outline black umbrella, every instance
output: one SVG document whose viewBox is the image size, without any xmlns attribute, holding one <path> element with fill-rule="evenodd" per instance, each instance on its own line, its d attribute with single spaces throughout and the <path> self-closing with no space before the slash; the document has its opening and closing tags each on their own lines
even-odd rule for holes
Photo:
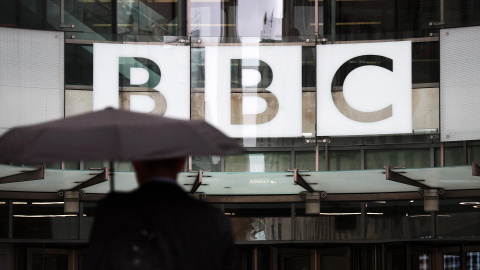
<svg viewBox="0 0 480 270">
<path fill-rule="evenodd" d="M 78 160 L 110 160 L 123 161 L 163 159 L 181 157 L 192 155 L 214 155 L 239 153 L 245 151 L 242 147 L 215 128 L 203 121 L 195 120 L 190 121 L 173 119 L 146 114 L 114 109 L 104 110 L 35 125 L 13 128 L 0 138 L 0 163 L 29 163 Z"/>
</svg>

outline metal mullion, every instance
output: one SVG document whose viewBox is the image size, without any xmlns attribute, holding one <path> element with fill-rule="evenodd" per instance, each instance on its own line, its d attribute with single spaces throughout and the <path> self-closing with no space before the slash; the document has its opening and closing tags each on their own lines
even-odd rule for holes
<svg viewBox="0 0 480 270">
<path fill-rule="evenodd" d="M 361 153 L 361 157 L 360 155 L 361 161 L 361 170 L 365 170 L 365 149 L 361 149 L 360 151 Z"/>
<path fill-rule="evenodd" d="M 445 155 L 445 144 L 443 141 L 440 146 L 440 167 L 444 167 L 445 163 L 444 165 L 445 158 L 444 153 Z"/>
<path fill-rule="evenodd" d="M 435 147 L 430 147 L 430 167 L 435 167 Z"/>
<path fill-rule="evenodd" d="M 219 158 L 221 158 L 220 161 L 221 168 L 220 169 L 221 172 L 225 172 L 225 156 L 223 155 Z"/>
<path fill-rule="evenodd" d="M 292 169 L 296 169 L 296 164 L 295 155 L 295 151 L 293 150 L 290 151 L 291 155 L 291 161 L 290 168 Z"/>
</svg>

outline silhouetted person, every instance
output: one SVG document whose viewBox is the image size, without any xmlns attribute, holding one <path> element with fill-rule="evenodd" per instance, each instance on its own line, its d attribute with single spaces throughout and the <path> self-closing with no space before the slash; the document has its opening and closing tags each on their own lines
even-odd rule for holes
<svg viewBox="0 0 480 270">
<path fill-rule="evenodd" d="M 132 162 L 135 169 L 139 188 L 131 193 L 117 193 L 109 194 L 98 206 L 95 220 L 91 235 L 89 248 L 83 264 L 83 270 L 110 269 L 171 269 L 186 270 L 190 269 L 227 270 L 235 268 L 234 245 L 229 221 L 220 211 L 202 202 L 189 197 L 176 182 L 176 176 L 182 169 L 184 162 L 184 158 L 152 161 L 138 161 Z"/>
</svg>

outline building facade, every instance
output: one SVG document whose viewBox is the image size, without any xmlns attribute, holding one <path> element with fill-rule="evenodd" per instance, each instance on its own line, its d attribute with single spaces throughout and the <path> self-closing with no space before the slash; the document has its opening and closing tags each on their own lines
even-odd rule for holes
<svg viewBox="0 0 480 270">
<path fill-rule="evenodd" d="M 110 107 L 187 119 L 201 119 L 209 122 L 247 148 L 247 154 L 231 156 L 190 156 L 178 182 L 193 196 L 213 204 L 230 217 L 239 251 L 239 268 L 245 269 L 480 269 L 480 179 L 476 163 L 480 161 L 480 126 L 477 122 L 480 84 L 478 62 L 480 55 L 480 0 L 430 0 L 187 0 L 3 0 L 0 4 L 0 134 L 15 126 L 52 120 Z M 40 164 L 0 164 L 0 266 L 6 269 L 80 269 L 97 203 L 109 190 L 104 161 L 83 160 Z M 127 163 L 115 163 L 118 191 L 129 191 L 136 187 L 131 166 Z M 79 213 L 65 213 L 66 191 L 76 190 Z M 94 177 L 97 184 L 75 188 Z"/>
</svg>

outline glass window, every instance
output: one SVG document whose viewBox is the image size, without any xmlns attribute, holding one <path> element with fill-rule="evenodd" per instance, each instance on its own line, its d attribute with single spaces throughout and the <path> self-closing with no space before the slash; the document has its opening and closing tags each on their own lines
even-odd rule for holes
<svg viewBox="0 0 480 270">
<path fill-rule="evenodd" d="M 83 27 L 83 31 L 87 33 L 91 33 L 104 34 L 103 37 L 98 35 L 92 35 L 88 37 L 91 39 L 110 39 L 112 32 L 113 34 L 112 19 L 112 7 L 111 2 L 103 1 L 83 1 L 82 5 L 83 9 L 83 13 L 78 12 L 77 19 L 79 25 L 74 28 Z"/>
<path fill-rule="evenodd" d="M 295 240 L 330 240 L 353 239 L 360 239 L 361 235 L 361 228 L 360 224 L 361 216 L 360 202 L 321 202 L 320 209 L 320 216 L 309 216 L 305 214 L 305 203 L 295 203 L 295 211 L 296 215 L 295 220 L 296 225 Z"/>
<path fill-rule="evenodd" d="M 68 85 L 74 85 L 93 86 L 93 46 L 91 45 L 65 44 L 65 83 Z"/>
<path fill-rule="evenodd" d="M 421 168 L 430 167 L 430 151 L 427 147 L 426 149 L 403 149 L 381 150 L 365 150 L 365 165 L 366 169 L 382 169 L 386 166 L 396 167 L 417 168 Z"/>
<path fill-rule="evenodd" d="M 445 147 L 444 150 L 444 157 L 445 161 L 444 166 L 458 166 L 465 165 L 464 160 L 464 156 L 463 147 L 459 146 L 461 147 Z M 441 149 L 436 147 L 435 152 L 435 167 L 440 167 L 441 165 Z"/>
<path fill-rule="evenodd" d="M 80 168 L 80 162 L 68 161 L 67 162 L 63 162 L 63 169 L 68 170 L 79 170 Z M 62 169 L 62 162 L 50 162 L 46 163 L 46 168 L 51 169 Z"/>
<path fill-rule="evenodd" d="M 8 238 L 8 223 L 9 225 L 8 216 L 8 202 L 6 201 L 0 201 L 0 237 L 3 238 Z"/>
<path fill-rule="evenodd" d="M 468 164 L 472 164 L 474 162 L 480 163 L 480 146 L 469 146 L 468 149 Z"/>
<path fill-rule="evenodd" d="M 230 217 L 234 239 L 237 240 L 291 240 L 291 204 L 286 204 L 225 204 L 225 214 Z"/>
<path fill-rule="evenodd" d="M 186 6 L 182 6 L 183 1 L 158 1 L 134 0 L 132 1 L 118 1 L 118 12 L 117 16 L 118 24 L 118 33 L 120 34 L 153 36 L 155 41 L 165 41 L 164 36 L 181 36 L 185 35 L 184 29 L 185 11 Z"/>
<path fill-rule="evenodd" d="M 83 206 L 83 215 L 81 219 L 80 226 L 81 226 L 80 235 L 80 239 L 89 239 L 91 230 L 93 224 L 97 206 L 98 205 L 97 203 L 89 202 L 84 202 L 82 208 Z"/>
<path fill-rule="evenodd" d="M 202 171 L 220 172 L 221 170 L 221 160 L 220 156 L 192 156 L 192 170 L 195 171 L 204 170 Z"/>
<path fill-rule="evenodd" d="M 445 199 L 439 201 L 439 211 L 437 215 L 437 233 L 438 237 L 465 237 L 480 236 L 480 232 L 478 229 L 480 226 L 480 198 L 464 198 L 462 199 Z"/>
<path fill-rule="evenodd" d="M 14 201 L 13 204 L 13 238 L 24 239 L 78 239 L 78 214 L 65 214 L 63 202 L 36 202 Z"/>
<path fill-rule="evenodd" d="M 267 152 L 263 153 L 257 153 L 240 155 L 226 156 L 225 159 L 225 172 L 277 172 L 285 171 L 291 168 L 291 156 L 290 152 Z"/>
<path fill-rule="evenodd" d="M 329 169 L 330 171 L 353 170 L 361 170 L 361 151 L 328 151 L 328 155 Z"/>
<path fill-rule="evenodd" d="M 440 42 L 413 42 L 412 45 L 412 84 L 431 83 L 440 83 Z"/>
<path fill-rule="evenodd" d="M 444 0 L 444 7 L 445 27 L 458 27 L 467 26 L 480 25 L 480 1 L 476 0 L 468 0 L 464 1 L 452 0 Z"/>
<path fill-rule="evenodd" d="M 316 163 L 315 152 L 302 152 L 298 151 L 296 152 L 295 153 L 295 168 L 299 170 L 307 170 L 314 171 L 316 170 L 315 161 Z M 320 152 L 319 166 L 319 170 L 324 170 L 324 152 Z"/>
<path fill-rule="evenodd" d="M 262 1 L 250 0 L 235 0 L 231 1 L 192 1 L 191 16 L 191 30 L 192 36 L 213 37 L 232 37 L 229 39 L 223 38 L 224 41 L 231 42 L 235 42 L 239 41 L 238 37 L 257 37 L 266 42 L 281 39 L 281 37 L 292 37 L 292 41 L 303 36 L 313 36 L 315 33 L 315 2 L 306 0 L 292 1 L 294 0 L 266 0 Z"/>
<path fill-rule="evenodd" d="M 100 169 L 105 167 L 109 167 L 109 166 L 108 162 L 100 161 L 84 161 L 84 168 L 85 170 L 96 169 Z"/>
<path fill-rule="evenodd" d="M 367 216 L 366 221 L 367 235 L 367 239 L 402 239 L 425 238 L 431 237 L 431 217 L 430 213 L 424 212 L 423 205 L 423 200 L 412 200 L 410 201 L 376 201 L 367 203 Z"/>
</svg>

